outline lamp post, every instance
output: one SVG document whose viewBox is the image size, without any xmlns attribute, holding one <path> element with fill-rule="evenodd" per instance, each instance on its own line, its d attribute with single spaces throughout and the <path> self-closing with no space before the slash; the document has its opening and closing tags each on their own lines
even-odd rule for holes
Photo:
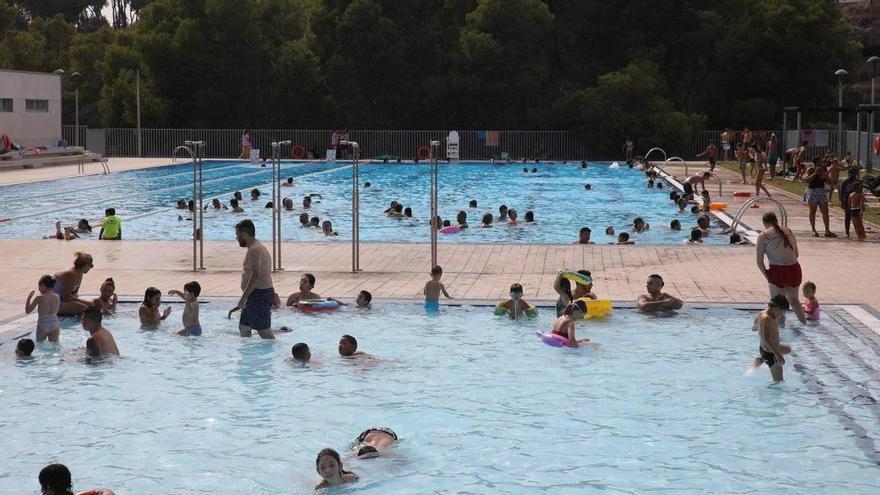
<svg viewBox="0 0 880 495">
<path fill-rule="evenodd" d="M 874 111 L 872 108 L 869 115 L 868 132 L 868 145 L 867 168 L 867 172 L 871 174 L 873 167 L 873 154 L 872 146 L 873 142 L 874 120 Z M 871 64 L 871 105 L 875 105 L 875 89 L 876 67 L 877 63 L 880 62 L 880 57 L 877 56 L 873 56 L 867 59 L 866 63 Z"/>
<path fill-rule="evenodd" d="M 843 80 L 849 73 L 844 69 L 838 69 L 835 73 L 838 77 L 839 81 L 838 102 L 838 144 L 838 157 L 842 159 L 844 154 L 842 149 L 845 145 L 843 143 L 842 117 L 843 95 Z"/>
<path fill-rule="evenodd" d="M 80 133 L 79 126 L 78 99 L 78 92 L 80 83 L 83 75 L 77 71 L 71 73 L 69 77 L 75 85 L 75 129 L 74 144 L 79 147 L 80 141 L 79 137 Z M 53 73 L 63 78 L 66 72 L 62 69 L 56 69 Z"/>
</svg>

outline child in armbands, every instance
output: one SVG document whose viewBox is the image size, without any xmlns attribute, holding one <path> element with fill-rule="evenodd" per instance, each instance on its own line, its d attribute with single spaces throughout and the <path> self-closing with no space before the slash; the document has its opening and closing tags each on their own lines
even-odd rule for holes
<svg viewBox="0 0 880 495">
<path fill-rule="evenodd" d="M 523 315 L 530 318 L 537 316 L 537 309 L 532 306 L 522 299 L 523 292 L 523 288 L 520 283 L 511 284 L 510 291 L 510 295 L 511 299 L 498 304 L 495 309 L 495 314 L 500 316 L 506 314 L 511 319 L 517 319 Z"/>
</svg>

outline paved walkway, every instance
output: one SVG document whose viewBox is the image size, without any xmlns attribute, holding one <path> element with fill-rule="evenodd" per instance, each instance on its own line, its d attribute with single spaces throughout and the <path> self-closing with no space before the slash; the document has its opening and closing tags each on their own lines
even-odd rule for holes
<svg viewBox="0 0 880 495">
<path fill-rule="evenodd" d="M 589 268 L 596 282 L 595 290 L 601 297 L 619 301 L 632 301 L 643 291 L 646 278 L 651 273 L 661 273 L 667 281 L 667 290 L 693 303 L 727 302 L 742 303 L 763 303 L 767 297 L 767 285 L 757 271 L 753 246 L 694 246 L 530 245 L 442 244 L 439 249 L 440 262 L 445 269 L 444 281 L 455 298 L 491 302 L 506 296 L 510 283 L 523 283 L 526 299 L 544 304 L 556 300 L 551 286 L 556 268 Z M 164 290 L 181 287 L 185 282 L 196 278 L 202 285 L 205 297 L 238 296 L 241 262 L 245 252 L 233 242 L 205 242 L 207 272 L 193 273 L 190 241 L 126 241 L 115 243 L 95 241 L 0 240 L 5 257 L 0 273 L 4 281 L 6 298 L 0 302 L 0 320 L 21 314 L 26 294 L 35 287 L 40 275 L 69 268 L 75 251 L 86 251 L 94 255 L 96 268 L 86 276 L 80 293 L 95 296 L 103 279 L 112 275 L 123 300 L 141 300 L 144 289 L 152 285 Z M 354 298 L 360 289 L 370 290 L 376 298 L 420 300 L 419 292 L 429 277 L 430 249 L 428 244 L 362 243 L 361 273 L 352 274 L 350 244 L 346 242 L 286 243 L 282 254 L 286 270 L 275 275 L 276 290 L 284 296 L 296 290 L 301 272 L 310 271 L 318 277 L 317 292 L 327 297 Z M 880 309 L 880 292 L 876 288 L 880 267 L 877 262 L 878 244 L 818 238 L 798 235 L 805 278 L 817 282 L 819 299 L 824 303 L 864 303 Z M 809 231 L 805 218 L 806 208 L 798 199 L 773 190 L 786 203 L 791 225 L 798 233 Z M 38 178 L 61 177 L 71 173 L 63 167 L 48 169 L 11 171 L 0 174 L 0 182 L 8 183 L 13 174 L 20 180 L 35 180 L 33 173 L 47 174 Z M 735 174 L 719 169 L 725 192 L 721 199 L 731 205 L 731 214 L 739 201 L 733 197 Z M 168 160 L 132 160 L 113 165 L 114 169 L 167 164 Z M 766 206 L 749 212 L 745 221 L 754 228 Z M 840 233 L 842 219 L 832 216 L 832 229 Z M 684 170 L 668 167 L 669 172 L 684 177 Z"/>
<path fill-rule="evenodd" d="M 0 185 L 7 185 L 17 183 L 30 182 L 69 177 L 75 177 L 83 175 L 96 175 L 101 174 L 103 170 L 100 162 L 89 162 L 85 164 L 85 173 L 79 173 L 77 164 L 70 165 L 50 166 L 32 169 L 15 169 L 0 171 Z M 111 171 L 118 171 L 136 169 L 149 168 L 171 164 L 171 158 L 134 158 L 118 157 L 116 158 L 108 158 L 108 163 Z"/>
</svg>

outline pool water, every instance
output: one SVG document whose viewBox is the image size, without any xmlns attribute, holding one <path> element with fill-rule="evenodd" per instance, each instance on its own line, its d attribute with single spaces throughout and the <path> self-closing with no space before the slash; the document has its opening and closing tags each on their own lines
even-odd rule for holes
<svg viewBox="0 0 880 495">
<path fill-rule="evenodd" d="M 641 215 L 652 227 L 647 233 L 629 233 L 637 244 L 683 244 L 697 220 L 693 213 L 679 214 L 668 198 L 669 186 L 659 189 L 647 188 L 642 171 L 603 164 L 591 164 L 585 170 L 575 163 L 528 163 L 528 168 L 538 167 L 538 173 L 522 173 L 523 164 L 456 163 L 440 165 L 439 213 L 454 224 L 459 211 L 466 211 L 470 228 L 456 234 L 440 234 L 440 242 L 491 243 L 540 243 L 567 244 L 577 241 L 580 226 L 592 228 L 594 243 L 616 242 L 616 236 L 605 236 L 606 226 L 613 226 L 616 232 L 631 231 L 633 219 Z M 159 168 L 11 186 L 0 188 L 0 216 L 12 219 L 0 224 L 0 235 L 13 238 L 38 238 L 53 232 L 56 219 L 68 225 L 83 217 L 99 223 L 106 207 L 114 206 L 123 220 L 123 236 L 127 239 L 192 239 L 192 225 L 187 211 L 174 209 L 176 198 L 191 198 L 191 164 L 183 164 Z M 361 241 L 430 242 L 429 165 L 372 163 L 360 166 L 361 183 L 371 182 L 372 187 L 361 190 Z M 351 239 L 351 166 L 347 163 L 283 163 L 282 177 L 294 177 L 294 187 L 282 189 L 282 195 L 292 199 L 296 208 L 282 213 L 282 238 L 297 241 Z M 242 191 L 244 213 L 208 209 L 203 220 L 206 240 L 227 240 L 234 237 L 233 224 L 245 218 L 253 219 L 260 238 L 271 238 L 272 224 L 271 209 L 263 208 L 271 198 L 271 170 L 243 162 L 206 162 L 204 175 L 206 204 L 215 196 L 227 205 L 234 191 Z M 521 226 L 494 223 L 491 228 L 478 228 L 484 213 L 498 214 L 498 207 L 503 204 L 518 211 Z M 297 217 L 303 212 L 332 222 L 337 237 L 325 237 L 319 229 L 301 228 Z M 413 218 L 403 219 L 387 218 L 383 213 L 393 199 L 413 209 Z M 322 194 L 308 210 L 302 207 L 302 196 L 311 193 Z M 258 201 L 251 201 L 248 192 L 256 186 L 264 193 Z M 668 224 L 676 217 L 682 223 L 683 231 L 671 231 Z M 707 236 L 706 243 L 727 243 L 727 236 Z M 523 223 L 526 210 L 535 212 L 535 223 Z M 479 208 L 467 208 L 471 199 L 477 200 Z"/>
<path fill-rule="evenodd" d="M 750 329 L 753 311 L 685 309 L 675 317 L 651 317 L 620 309 L 605 320 L 578 324 L 578 335 L 602 343 L 597 351 L 550 348 L 535 338 L 535 331 L 550 328 L 553 310 L 543 309 L 538 319 L 513 323 L 483 307 L 446 307 L 430 316 L 418 304 L 378 304 L 370 311 L 345 310 L 318 315 L 279 310 L 273 323 L 294 328 L 274 341 L 239 338 L 235 322 L 224 317 L 230 303 L 213 302 L 202 307 L 203 337 L 178 337 L 180 305 L 158 331 L 140 330 L 134 305 L 123 306 L 121 314 L 104 319 L 121 348 L 122 357 L 94 366 L 80 359 L 85 335 L 72 320 L 64 323 L 61 348 L 43 344 L 30 361 L 14 361 L 10 344 L 0 347 L 3 461 L 0 465 L 0 493 L 37 493 L 36 474 L 48 462 L 63 462 L 72 469 L 76 488 L 102 484 L 123 493 L 211 494 L 222 493 L 310 493 L 317 480 L 314 456 L 325 446 L 341 451 L 367 426 L 389 425 L 402 438 L 390 457 L 366 460 L 345 459 L 345 467 L 359 473 L 361 481 L 333 493 L 710 493 L 875 494 L 880 473 L 877 427 L 878 351 L 826 315 L 822 326 L 784 329 L 782 337 L 795 348 L 785 367 L 786 382 L 772 386 L 766 367 L 749 376 L 745 369 L 756 353 L 757 337 Z M 381 358 L 373 363 L 339 359 L 335 345 L 343 332 L 356 336 L 360 349 Z M 305 367 L 287 361 L 292 343 L 309 342 L 316 362 Z"/>
</svg>

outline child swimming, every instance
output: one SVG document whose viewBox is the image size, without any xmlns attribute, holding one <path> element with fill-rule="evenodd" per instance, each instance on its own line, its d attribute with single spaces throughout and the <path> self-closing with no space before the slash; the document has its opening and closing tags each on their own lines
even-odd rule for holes
<svg viewBox="0 0 880 495">
<path fill-rule="evenodd" d="M 357 481 L 359 477 L 353 472 L 344 470 L 340 455 L 334 450 L 330 448 L 325 448 L 317 454 L 316 463 L 316 470 L 322 479 L 315 487 L 316 490 L 325 488 L 331 486 L 337 486 L 345 483 Z"/>
<path fill-rule="evenodd" d="M 115 293 L 115 281 L 111 278 L 107 278 L 102 284 L 100 290 L 100 297 L 93 299 L 93 305 L 105 314 L 115 314 L 117 303 L 117 297 Z"/>
<path fill-rule="evenodd" d="M 149 287 L 145 292 L 144 300 L 139 309 L 139 315 L 142 325 L 147 326 L 157 326 L 170 315 L 172 309 L 168 306 L 160 316 L 159 307 L 161 300 L 161 291 L 154 287 Z"/>
<path fill-rule="evenodd" d="M 183 288 L 183 292 L 173 289 L 169 290 L 168 294 L 178 296 L 185 301 L 185 304 L 182 316 L 182 323 L 184 328 L 178 331 L 178 335 L 185 336 L 198 336 L 202 335 L 202 330 L 199 319 L 199 304 L 198 299 L 201 289 L 200 284 L 194 280 L 185 284 Z M 166 312 L 170 312 L 170 308 L 166 308 Z"/>
<path fill-rule="evenodd" d="M 27 297 L 25 311 L 28 315 L 36 308 L 38 312 L 38 317 L 36 335 L 38 342 L 42 342 L 48 337 L 51 342 L 57 342 L 60 334 L 60 327 L 57 314 L 61 304 L 59 296 L 53 290 L 56 284 L 56 280 L 50 275 L 44 275 L 39 279 L 38 288 L 40 295 L 34 297 L 35 291 L 32 290 Z"/>
<path fill-rule="evenodd" d="M 585 302 L 581 300 L 575 300 L 567 306 L 560 317 L 554 322 L 552 332 L 553 334 L 568 339 L 570 347 L 578 347 L 590 343 L 589 339 L 585 338 L 577 341 L 575 333 L 575 319 L 583 319 L 587 311 L 587 307 Z"/>
<path fill-rule="evenodd" d="M 29 338 L 24 338 L 17 341 L 16 346 L 14 353 L 16 358 L 27 358 L 32 356 L 33 351 L 35 347 L 34 341 Z"/>
<path fill-rule="evenodd" d="M 426 284 L 423 290 L 425 297 L 425 305 L 426 309 L 439 309 L 439 297 L 441 293 L 449 299 L 453 299 L 446 290 L 444 285 L 440 281 L 444 272 L 440 265 L 435 265 L 431 271 L 431 279 Z"/>
<path fill-rule="evenodd" d="M 820 317 L 820 308 L 818 300 L 815 296 L 816 290 L 816 284 L 810 281 L 806 281 L 802 287 L 802 293 L 806 300 L 804 301 L 803 306 L 804 311 L 807 320 L 814 321 L 818 321 Z"/>
<path fill-rule="evenodd" d="M 509 319 L 514 320 L 526 315 L 526 311 L 530 309 L 531 305 L 522 299 L 523 291 L 522 285 L 518 283 L 515 283 L 510 286 L 510 299 L 501 303 L 497 306 L 498 310 L 504 309 Z"/>
</svg>

